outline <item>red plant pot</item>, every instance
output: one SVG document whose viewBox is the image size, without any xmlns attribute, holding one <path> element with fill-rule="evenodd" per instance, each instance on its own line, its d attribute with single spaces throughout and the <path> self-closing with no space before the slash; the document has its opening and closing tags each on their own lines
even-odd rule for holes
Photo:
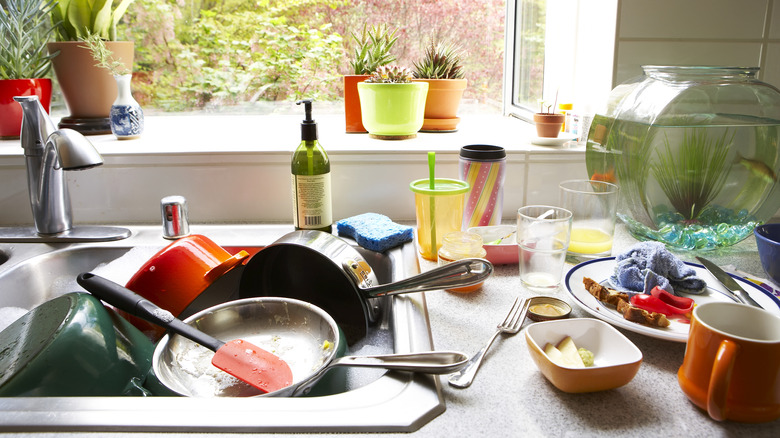
<svg viewBox="0 0 780 438">
<path fill-rule="evenodd" d="M 21 105 L 12 98 L 16 96 L 28 96 L 37 95 L 45 111 L 49 113 L 52 91 L 52 81 L 49 79 L 0 79 L 0 139 L 14 139 L 20 136 L 23 111 Z"/>
</svg>

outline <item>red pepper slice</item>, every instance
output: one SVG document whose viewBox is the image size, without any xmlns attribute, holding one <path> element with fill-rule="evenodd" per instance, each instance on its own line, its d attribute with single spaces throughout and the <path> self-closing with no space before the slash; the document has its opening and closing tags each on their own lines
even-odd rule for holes
<svg viewBox="0 0 780 438">
<path fill-rule="evenodd" d="M 675 309 L 678 314 L 688 313 L 692 311 L 695 303 L 693 299 L 674 295 L 657 286 L 651 290 L 651 295 L 656 297 L 667 304 L 674 309 Z"/>
<path fill-rule="evenodd" d="M 689 298 L 675 296 L 661 288 L 656 287 L 651 291 L 651 295 L 641 294 L 632 296 L 630 301 L 632 305 L 645 310 L 653 312 L 660 313 L 667 315 L 684 314 L 691 312 L 695 301 Z"/>
</svg>

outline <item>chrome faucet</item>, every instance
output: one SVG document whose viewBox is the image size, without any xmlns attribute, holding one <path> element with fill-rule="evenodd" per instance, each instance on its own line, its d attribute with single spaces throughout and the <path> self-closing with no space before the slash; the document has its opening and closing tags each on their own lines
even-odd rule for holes
<svg viewBox="0 0 780 438">
<path fill-rule="evenodd" d="M 64 174 L 65 170 L 82 170 L 103 164 L 102 158 L 95 148 L 82 134 L 70 129 L 57 129 L 40 103 L 37 96 L 18 96 L 13 99 L 22 105 L 23 113 L 21 132 L 21 145 L 24 150 L 28 180 L 28 186 L 34 222 L 35 230 L 12 228 L 0 229 L 0 241 L 94 241 L 117 240 L 129 237 L 130 231 L 124 228 L 91 226 L 87 227 L 73 227 L 71 203 Z"/>
</svg>

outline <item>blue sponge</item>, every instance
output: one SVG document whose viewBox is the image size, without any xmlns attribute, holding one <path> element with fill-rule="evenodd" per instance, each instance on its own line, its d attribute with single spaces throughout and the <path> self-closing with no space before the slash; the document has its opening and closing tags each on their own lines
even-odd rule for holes
<svg viewBox="0 0 780 438">
<path fill-rule="evenodd" d="M 380 214 L 372 213 L 366 213 L 337 221 L 337 230 L 339 235 L 343 236 L 352 237 L 361 247 L 377 252 L 381 252 L 412 240 L 413 238 L 413 227 L 405 226 L 394 223 L 389 217 Z"/>
</svg>

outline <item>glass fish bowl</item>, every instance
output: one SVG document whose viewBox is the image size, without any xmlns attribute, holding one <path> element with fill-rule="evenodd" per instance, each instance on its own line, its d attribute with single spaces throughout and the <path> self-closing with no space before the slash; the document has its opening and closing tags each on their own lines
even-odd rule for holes
<svg viewBox="0 0 780 438">
<path fill-rule="evenodd" d="M 780 161 L 778 141 L 780 134 L 780 90 L 755 78 L 759 67 L 643 66 L 644 74 L 618 86 L 610 93 L 606 110 L 595 116 L 588 134 L 586 150 L 586 166 L 591 179 L 617 183 L 620 187 L 621 198 L 618 215 L 634 236 L 642 240 L 657 240 L 679 249 L 711 249 L 733 245 L 751 235 L 754 228 L 772 217 L 780 207 L 780 191 L 777 184 Z"/>
</svg>

